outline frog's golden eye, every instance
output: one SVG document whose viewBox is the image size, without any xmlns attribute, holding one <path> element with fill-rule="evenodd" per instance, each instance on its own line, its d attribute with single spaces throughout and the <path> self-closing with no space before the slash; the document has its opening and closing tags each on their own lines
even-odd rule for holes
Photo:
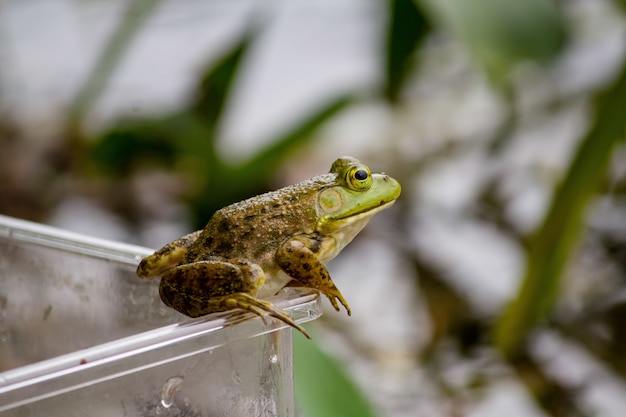
<svg viewBox="0 0 626 417">
<path fill-rule="evenodd" d="M 371 174 L 369 170 L 366 166 L 353 166 L 347 171 L 346 180 L 347 185 L 352 189 L 361 191 L 366 190 L 370 188 L 372 184 L 372 179 Z"/>
</svg>

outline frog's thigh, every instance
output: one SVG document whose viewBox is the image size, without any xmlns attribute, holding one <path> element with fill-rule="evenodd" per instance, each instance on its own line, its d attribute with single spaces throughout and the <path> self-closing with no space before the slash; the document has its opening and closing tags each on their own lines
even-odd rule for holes
<svg viewBox="0 0 626 417">
<path fill-rule="evenodd" d="M 204 261 L 196 263 L 178 266 L 164 274 L 160 286 L 160 292 L 161 298 L 166 305 L 190 317 L 196 317 L 211 313 L 238 308 L 251 312 L 260 316 L 270 315 L 297 329 L 310 339 L 310 337 L 303 328 L 293 321 L 289 315 L 277 308 L 270 302 L 257 299 L 249 294 L 259 288 L 264 283 L 264 274 L 262 269 L 256 264 L 246 261 Z"/>
<path fill-rule="evenodd" d="M 276 260 L 281 269 L 303 286 L 316 289 L 320 291 L 326 295 L 335 309 L 340 310 L 336 298 L 346 309 L 349 316 L 351 313 L 348 304 L 333 282 L 325 266 L 313 251 L 308 247 L 315 247 L 320 245 L 312 239 L 303 236 L 299 236 L 286 241 L 280 245 L 276 253 Z"/>
<path fill-rule="evenodd" d="M 256 264 L 245 261 L 232 261 L 215 260 L 211 261 L 202 261 L 178 266 L 169 270 L 163 275 L 160 285 L 160 295 L 163 302 L 178 311 L 191 317 L 195 317 L 218 311 L 223 311 L 229 309 L 219 298 L 237 293 L 250 293 L 256 291 L 264 282 L 265 277 L 262 269 Z"/>
</svg>

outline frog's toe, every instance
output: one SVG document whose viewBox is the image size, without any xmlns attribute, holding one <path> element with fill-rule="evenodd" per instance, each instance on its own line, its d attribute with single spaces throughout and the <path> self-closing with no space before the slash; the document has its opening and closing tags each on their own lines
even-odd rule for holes
<svg viewBox="0 0 626 417">
<path fill-rule="evenodd" d="M 341 311 L 339 304 L 343 305 L 347 312 L 348 316 L 351 316 L 351 310 L 347 302 L 339 291 L 336 287 L 335 290 L 325 294 L 336 311 Z"/>
<path fill-rule="evenodd" d="M 351 310 L 346 300 L 340 295 L 335 297 L 337 298 L 331 298 L 331 302 L 336 311 L 340 311 L 340 308 L 337 302 L 338 299 L 341 304 L 346 310 L 348 316 L 351 316 Z"/>
<path fill-rule="evenodd" d="M 327 295 L 327 297 L 332 305 L 336 311 L 340 311 L 340 307 L 337 301 L 336 302 L 336 297 L 333 295 Z"/>
<path fill-rule="evenodd" d="M 243 309 L 251 312 L 263 318 L 267 315 L 269 315 L 278 319 L 291 326 L 299 331 L 309 339 L 311 339 L 310 335 L 286 313 L 276 307 L 270 302 L 258 299 L 246 293 L 234 293 L 225 300 L 225 304 L 230 307 Z"/>
</svg>

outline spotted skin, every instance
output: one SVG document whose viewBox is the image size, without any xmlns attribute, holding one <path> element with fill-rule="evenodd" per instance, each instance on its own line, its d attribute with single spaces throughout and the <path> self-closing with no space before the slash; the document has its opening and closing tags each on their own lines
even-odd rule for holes
<svg viewBox="0 0 626 417">
<path fill-rule="evenodd" d="M 276 254 L 276 261 L 283 271 L 293 278 L 296 282 L 290 285 L 313 288 L 321 292 L 327 296 L 336 311 L 340 310 L 337 300 L 343 305 L 346 310 L 348 315 L 351 315 L 351 310 L 347 302 L 332 280 L 325 266 L 320 260 L 316 253 L 320 250 L 321 243 L 318 239 L 310 238 L 303 236 L 299 236 L 289 240 L 279 247 Z"/>
<path fill-rule="evenodd" d="M 159 290 L 161 298 L 165 304 L 178 311 L 191 317 L 198 317 L 211 312 L 225 311 L 238 308 L 252 312 L 260 316 L 270 315 L 288 324 L 302 332 L 305 336 L 310 337 L 304 329 L 292 320 L 290 316 L 266 301 L 257 299 L 249 294 L 263 285 L 265 279 L 263 270 L 256 264 L 243 260 L 232 260 L 228 262 L 213 259 L 206 261 L 201 261 L 194 264 L 182 265 L 166 272 L 161 279 Z M 212 277 L 208 281 L 205 277 Z"/>
</svg>

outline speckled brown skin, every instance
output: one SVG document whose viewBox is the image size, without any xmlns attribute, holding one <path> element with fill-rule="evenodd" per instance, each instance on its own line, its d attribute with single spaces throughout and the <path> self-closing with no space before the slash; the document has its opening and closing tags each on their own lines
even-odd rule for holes
<svg viewBox="0 0 626 417">
<path fill-rule="evenodd" d="M 161 277 L 160 294 L 165 304 L 191 317 L 234 308 L 241 308 L 262 316 L 268 313 L 308 335 L 288 315 L 262 299 L 272 295 L 293 280 L 292 285 L 313 288 L 325 294 L 338 311 L 340 302 L 350 315 L 349 305 L 331 279 L 324 263 L 336 256 L 342 248 L 350 242 L 375 213 L 392 204 L 400 193 L 400 186 L 396 181 L 383 174 L 370 174 L 368 169 L 354 158 L 344 157 L 334 162 L 331 172 L 283 189 L 258 196 L 226 207 L 216 212 L 204 229 L 185 236 L 167 245 L 142 261 L 136 271 L 140 277 Z M 357 170 L 364 179 L 351 177 Z"/>
<path fill-rule="evenodd" d="M 172 269 L 163 276 L 160 287 L 160 296 L 166 305 L 191 317 L 196 317 L 204 315 L 208 312 L 224 311 L 236 308 L 244 309 L 261 316 L 268 314 L 289 324 L 309 337 L 305 330 L 298 325 L 284 312 L 276 308 L 269 302 L 255 298 L 248 294 L 263 284 L 265 278 L 263 270 L 259 266 L 244 260 L 231 260 L 225 262 L 215 258 L 190 264 L 186 264 Z"/>
</svg>

